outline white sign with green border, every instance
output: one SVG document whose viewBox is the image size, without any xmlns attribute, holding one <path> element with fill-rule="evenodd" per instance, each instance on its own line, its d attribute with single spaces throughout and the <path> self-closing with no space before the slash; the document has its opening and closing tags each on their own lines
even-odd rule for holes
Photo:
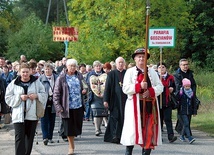
<svg viewBox="0 0 214 155">
<path fill-rule="evenodd" d="M 168 27 L 170 28 L 164 27 L 157 28 L 153 27 L 151 28 L 149 28 L 149 45 L 148 45 L 150 48 L 155 47 L 159 48 L 162 47 L 168 47 L 172 48 L 175 47 L 175 28 L 173 27 Z"/>
</svg>

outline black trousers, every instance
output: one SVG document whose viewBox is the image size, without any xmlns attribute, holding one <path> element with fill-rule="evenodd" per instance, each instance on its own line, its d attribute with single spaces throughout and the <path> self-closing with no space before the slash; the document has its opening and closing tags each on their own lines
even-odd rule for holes
<svg viewBox="0 0 214 155">
<path fill-rule="evenodd" d="M 15 155 L 30 155 L 32 150 L 33 143 L 36 129 L 38 121 L 25 120 L 24 123 L 14 123 L 15 135 Z"/>
<path fill-rule="evenodd" d="M 174 135 L 172 120 L 172 107 L 162 107 L 162 109 L 160 109 L 161 128 L 163 129 L 163 122 L 164 120 L 166 127 L 169 141 L 170 139 L 171 141 L 171 139 Z"/>
</svg>

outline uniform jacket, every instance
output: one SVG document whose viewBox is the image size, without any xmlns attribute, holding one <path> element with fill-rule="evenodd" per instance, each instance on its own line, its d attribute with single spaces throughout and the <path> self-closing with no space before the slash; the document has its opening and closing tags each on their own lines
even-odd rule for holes
<svg viewBox="0 0 214 155">
<path fill-rule="evenodd" d="M 13 123 L 24 122 L 24 120 L 38 120 L 37 116 L 36 115 L 36 100 L 31 101 L 33 100 L 27 99 L 27 102 L 21 100 L 21 95 L 25 94 L 24 89 L 20 84 L 21 83 L 20 76 L 15 79 L 8 85 L 6 89 L 5 100 L 8 105 L 12 108 L 12 121 Z M 42 83 L 33 76 L 31 76 L 30 79 L 30 84 L 27 91 L 27 94 L 35 93 L 38 95 L 38 99 L 44 106 L 45 108 L 47 99 L 48 96 Z M 24 116 L 24 108 L 26 102 L 26 109 L 27 109 L 25 119 Z"/>
<path fill-rule="evenodd" d="M 133 95 L 136 94 L 137 100 L 137 115 L 140 116 L 140 108 L 139 97 L 139 93 L 136 93 L 136 88 L 138 71 L 137 71 L 136 67 L 132 67 L 127 70 L 123 81 L 123 91 L 128 97 L 125 106 L 125 110 L 124 123 L 121 140 L 121 144 L 128 146 L 131 145 L 135 145 L 136 143 L 135 137 L 136 137 L 135 127 L 134 112 Z M 157 101 L 157 96 L 161 94 L 163 90 L 163 86 L 159 78 L 157 73 L 154 69 L 150 68 L 148 70 L 148 76 L 151 82 L 152 87 L 154 91 L 156 100 Z M 142 128 L 141 119 L 142 118 L 138 117 L 138 124 L 139 138 L 137 143 L 139 144 L 143 144 L 142 133 Z M 162 144 L 161 131 L 160 123 L 159 123 L 158 130 L 158 136 L 157 143 L 158 145 Z M 160 121 L 159 112 L 157 109 L 158 113 L 158 122 L 161 122 Z M 159 108 L 158 104 L 156 101 L 156 105 L 158 109 Z"/>
<path fill-rule="evenodd" d="M 66 72 L 61 72 L 61 73 L 57 79 L 55 83 L 53 98 L 53 102 L 55 107 L 56 112 L 63 118 L 69 118 L 69 90 L 68 85 L 66 79 Z M 83 78 L 82 74 L 76 71 L 75 73 L 77 76 L 80 82 L 81 90 L 82 91 L 83 90 L 83 86 L 82 82 Z M 79 93 L 81 93 L 82 101 L 82 106 L 83 104 L 83 97 L 82 92 Z M 59 113 L 62 109 L 64 111 L 60 113 Z"/>
</svg>

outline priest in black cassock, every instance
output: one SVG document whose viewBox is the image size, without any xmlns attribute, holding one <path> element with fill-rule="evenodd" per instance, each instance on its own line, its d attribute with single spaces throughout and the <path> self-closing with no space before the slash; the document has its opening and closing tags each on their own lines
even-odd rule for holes
<svg viewBox="0 0 214 155">
<path fill-rule="evenodd" d="M 107 127 L 105 132 L 104 139 L 105 142 L 110 142 L 119 144 L 120 142 L 124 119 L 124 109 L 127 96 L 128 95 L 124 94 L 122 90 L 123 80 L 126 70 L 124 69 L 125 65 L 125 61 L 122 57 L 118 57 L 115 62 L 116 62 L 116 69 L 109 72 L 107 78 L 105 88 L 103 102 L 104 100 L 104 106 L 109 109 L 110 113 Z"/>
</svg>

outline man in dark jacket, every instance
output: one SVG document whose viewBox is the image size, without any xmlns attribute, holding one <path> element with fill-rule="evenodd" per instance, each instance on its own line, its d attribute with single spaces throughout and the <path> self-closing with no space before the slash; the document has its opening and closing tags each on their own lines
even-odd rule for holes
<svg viewBox="0 0 214 155">
<path fill-rule="evenodd" d="M 193 76 L 193 71 L 189 69 L 189 64 L 187 59 L 181 59 L 179 62 L 179 68 L 174 75 L 176 88 L 176 92 L 179 92 L 181 87 L 182 87 L 182 82 L 183 78 L 186 78 L 190 80 L 191 82 L 191 87 L 195 95 L 196 93 L 196 84 L 195 80 Z"/>
<path fill-rule="evenodd" d="M 103 102 L 104 100 L 104 106 L 109 108 L 110 114 L 108 123 L 104 138 L 104 142 L 120 143 L 120 141 L 122 130 L 124 119 L 124 112 L 125 104 L 127 97 L 127 95 L 123 93 L 122 88 L 123 80 L 126 70 L 124 70 L 125 62 L 125 61 L 122 57 L 118 57 L 116 60 L 116 69 L 108 73 L 108 76 L 106 82 L 104 96 Z"/>
<path fill-rule="evenodd" d="M 0 76 L 0 123 L 1 121 L 1 116 L 5 114 L 10 113 L 10 108 L 9 107 L 5 102 L 5 97 L 6 85 L 6 81 L 2 78 Z M 2 126 L 3 125 L 0 125 L 0 129 Z"/>
<path fill-rule="evenodd" d="M 174 75 L 175 85 L 176 86 L 175 90 L 175 94 L 178 94 L 180 91 L 181 86 L 182 88 L 182 80 L 185 78 L 189 79 L 191 82 L 191 88 L 193 91 L 194 97 L 196 94 L 196 83 L 193 75 L 193 71 L 189 69 L 189 63 L 187 59 L 181 59 L 179 62 L 179 68 Z M 180 124 L 181 122 L 179 120 L 179 114 L 178 117 L 178 121 L 176 125 L 176 130 L 179 134 L 181 132 L 182 128 L 181 129 L 182 125 Z M 191 123 L 191 117 L 189 122 Z M 190 134 L 192 135 L 191 131 L 190 129 Z"/>
<path fill-rule="evenodd" d="M 58 76 L 63 70 L 64 69 L 66 68 L 66 63 L 67 59 L 68 58 L 64 57 L 62 59 L 62 65 L 58 67 L 56 73 L 57 71 Z"/>
</svg>

